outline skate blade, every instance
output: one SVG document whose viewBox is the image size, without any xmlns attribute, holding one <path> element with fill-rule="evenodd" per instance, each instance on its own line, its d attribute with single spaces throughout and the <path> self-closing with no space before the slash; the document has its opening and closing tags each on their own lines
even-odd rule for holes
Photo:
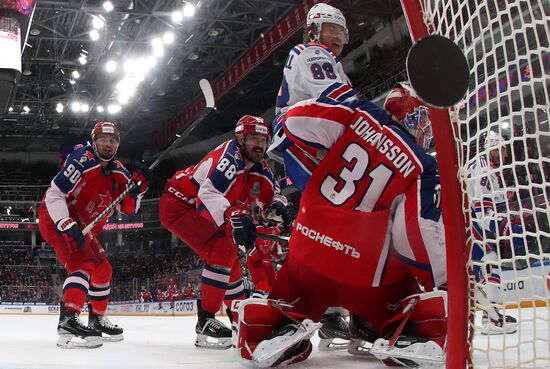
<svg viewBox="0 0 550 369">
<path fill-rule="evenodd" d="M 198 348 L 205 349 L 224 350 L 228 349 L 232 347 L 232 337 L 222 338 L 216 338 L 207 336 L 202 334 L 198 334 L 194 344 Z"/>
<path fill-rule="evenodd" d="M 373 356 L 370 352 L 371 347 L 372 349 L 372 344 L 366 341 L 365 341 L 358 339 L 351 339 L 348 344 L 347 349 L 348 353 L 353 354 L 351 355 L 366 356 Z"/>
<path fill-rule="evenodd" d="M 106 335 L 101 337 L 102 341 L 105 342 L 119 342 L 123 340 L 124 338 L 122 334 L 118 334 L 120 335 L 114 335 L 110 336 Z"/>
<path fill-rule="evenodd" d="M 302 340 L 311 338 L 312 334 L 323 325 L 320 323 L 315 323 L 308 319 L 307 319 L 302 322 L 302 329 L 298 332 L 290 336 L 275 337 L 278 339 L 272 339 L 268 341 L 262 341 L 255 349 L 252 355 L 253 361 L 255 365 L 261 368 L 267 368 L 272 366 L 288 348 L 292 347 L 295 344 Z"/>
<path fill-rule="evenodd" d="M 517 332 L 517 324 L 507 324 L 503 327 L 500 327 L 496 325 L 483 325 L 479 327 L 476 327 L 482 335 L 496 335 L 509 334 L 513 334 Z"/>
<path fill-rule="evenodd" d="M 77 337 L 71 334 L 61 334 L 58 339 L 57 346 L 64 349 L 91 349 L 101 347 L 103 344 L 101 337 L 97 336 L 98 337 L 89 337 L 83 338 Z"/>
<path fill-rule="evenodd" d="M 344 350 L 348 349 L 349 341 L 341 339 L 335 338 L 327 338 L 325 339 L 320 339 L 318 346 L 318 351 L 326 352 L 327 351 L 335 351 Z"/>
</svg>

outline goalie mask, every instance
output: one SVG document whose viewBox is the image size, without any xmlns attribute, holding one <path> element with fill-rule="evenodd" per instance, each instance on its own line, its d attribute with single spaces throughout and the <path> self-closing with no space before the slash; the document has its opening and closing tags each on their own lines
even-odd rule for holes
<svg viewBox="0 0 550 369">
<path fill-rule="evenodd" d="M 340 26 L 344 29 L 344 44 L 349 43 L 349 35 L 345 17 L 340 10 L 330 5 L 322 3 L 315 4 L 307 13 L 306 27 L 311 41 L 319 41 L 323 23 L 331 23 Z"/>
<path fill-rule="evenodd" d="M 91 132 L 92 146 L 95 153 L 101 160 L 107 162 L 113 159 L 117 152 L 120 141 L 120 132 L 117 126 L 111 122 L 97 122 Z"/>
<path fill-rule="evenodd" d="M 410 86 L 404 83 L 400 83 L 398 87 L 389 92 L 384 103 L 384 109 L 390 113 L 392 119 L 402 124 L 416 139 L 417 144 L 426 150 L 430 147 L 433 136 L 429 112 L 428 108 L 416 97 Z"/>
</svg>

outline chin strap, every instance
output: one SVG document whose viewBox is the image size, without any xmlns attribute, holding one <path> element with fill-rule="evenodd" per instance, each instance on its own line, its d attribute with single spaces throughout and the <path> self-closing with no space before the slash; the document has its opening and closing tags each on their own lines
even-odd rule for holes
<svg viewBox="0 0 550 369">
<path fill-rule="evenodd" d="M 93 141 L 92 146 L 94 153 L 101 161 L 106 162 L 110 162 L 116 155 L 118 150 L 115 150 L 115 151 L 112 156 L 108 159 L 103 158 L 99 153 L 97 149 L 97 146 L 95 142 L 94 143 Z"/>
</svg>

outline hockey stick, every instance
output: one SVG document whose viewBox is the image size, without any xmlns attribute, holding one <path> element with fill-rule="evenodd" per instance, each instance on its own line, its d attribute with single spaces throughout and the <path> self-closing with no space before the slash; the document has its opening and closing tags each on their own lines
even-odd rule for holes
<svg viewBox="0 0 550 369">
<path fill-rule="evenodd" d="M 159 156 L 148 168 L 150 171 L 154 170 L 163 159 L 174 149 L 180 144 L 183 139 L 187 137 L 190 132 L 212 111 L 215 110 L 215 104 L 213 92 L 210 83 L 205 79 L 201 79 L 199 82 L 200 87 L 206 101 L 206 106 L 202 113 L 187 127 L 185 129 L 171 145 L 162 152 Z M 93 227 L 94 227 L 115 208 L 132 189 L 141 184 L 142 183 L 131 180 L 128 184 L 127 188 L 89 224 L 83 229 L 82 233 L 85 235 L 89 233 Z"/>
<path fill-rule="evenodd" d="M 460 48 L 449 39 L 439 35 L 430 35 L 421 39 L 412 46 L 407 55 L 406 66 L 410 84 L 422 101 L 436 108 L 448 108 L 457 104 L 463 98 L 467 91 L 469 82 L 469 67 L 466 58 Z"/>
<path fill-rule="evenodd" d="M 289 242 L 290 237 L 277 235 L 269 234 L 257 233 L 257 238 L 264 240 L 270 241 L 274 241 L 283 244 L 288 244 Z"/>
</svg>

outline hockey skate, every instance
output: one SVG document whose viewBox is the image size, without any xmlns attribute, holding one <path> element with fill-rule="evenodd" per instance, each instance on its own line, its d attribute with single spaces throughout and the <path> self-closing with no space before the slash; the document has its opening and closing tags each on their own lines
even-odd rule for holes
<svg viewBox="0 0 550 369">
<path fill-rule="evenodd" d="M 66 310 L 62 302 L 60 305 L 60 316 L 57 331 L 59 338 L 57 344 L 58 347 L 71 349 L 78 348 L 83 348 L 88 349 L 102 347 L 101 332 L 86 326 L 80 319 L 79 315 L 73 311 Z"/>
<path fill-rule="evenodd" d="M 399 336 L 392 347 L 389 340 L 382 338 L 377 339 L 372 346 L 370 353 L 389 366 L 417 367 L 424 368 L 443 368 L 445 365 L 445 355 L 443 349 L 435 342 L 424 338 L 418 337 Z"/>
<path fill-rule="evenodd" d="M 369 351 L 372 346 L 372 343 L 379 337 L 376 333 L 374 327 L 368 322 L 364 321 L 359 317 L 354 315 L 350 315 L 350 321 L 349 325 L 350 339 L 347 349 L 350 354 L 357 355 L 369 355 Z"/>
<path fill-rule="evenodd" d="M 321 325 L 321 323 L 315 323 L 306 318 L 300 325 L 294 324 L 288 324 L 277 330 L 256 346 L 252 356 L 254 364 L 260 368 L 266 368 L 281 365 L 283 366 L 305 360 L 310 354 L 312 350 L 310 339 L 313 334 Z"/>
<path fill-rule="evenodd" d="M 123 329 L 117 325 L 111 323 L 109 319 L 105 316 L 100 316 L 93 313 L 90 305 L 89 310 L 89 316 L 88 327 L 97 331 L 101 332 L 103 341 L 117 342 L 123 340 Z"/>
<path fill-rule="evenodd" d="M 504 315 L 499 312 L 498 313 L 495 309 L 495 313 L 498 314 L 498 319 L 489 318 L 489 314 L 485 311 L 483 311 L 482 324 L 480 331 L 483 335 L 488 335 L 511 334 L 517 332 L 517 320 L 513 317 L 509 315 Z"/>
<path fill-rule="evenodd" d="M 205 311 L 199 312 L 199 316 L 197 324 L 195 328 L 197 335 L 195 342 L 195 346 L 200 348 L 215 349 L 229 349 L 232 345 L 232 331 L 221 322 L 214 318 L 214 314 L 208 314 L 212 316 L 205 317 L 200 315 L 206 313 Z"/>
<path fill-rule="evenodd" d="M 347 348 L 350 340 L 349 329 L 349 325 L 343 316 L 339 313 L 331 313 L 324 315 L 321 321 L 322 325 L 318 332 L 320 340 L 318 346 L 318 351 L 325 351 L 342 350 Z"/>
</svg>

